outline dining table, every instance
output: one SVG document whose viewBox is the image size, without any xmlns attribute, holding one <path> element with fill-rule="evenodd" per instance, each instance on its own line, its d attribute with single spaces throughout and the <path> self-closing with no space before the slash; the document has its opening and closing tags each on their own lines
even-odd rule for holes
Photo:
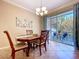
<svg viewBox="0 0 79 59">
<path fill-rule="evenodd" d="M 29 56 L 29 53 L 31 46 L 32 41 L 36 40 L 35 41 L 40 39 L 40 36 L 33 36 L 29 37 L 21 37 L 17 38 L 17 41 L 22 42 L 27 42 L 28 47 L 27 52 L 27 56 Z"/>
</svg>

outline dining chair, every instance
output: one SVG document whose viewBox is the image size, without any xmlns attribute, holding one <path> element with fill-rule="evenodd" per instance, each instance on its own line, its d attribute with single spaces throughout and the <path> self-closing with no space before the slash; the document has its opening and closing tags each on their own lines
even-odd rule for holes
<svg viewBox="0 0 79 59">
<path fill-rule="evenodd" d="M 67 32 L 64 32 L 62 36 L 62 40 L 63 39 L 67 38 L 68 34 Z"/>
<path fill-rule="evenodd" d="M 9 32 L 8 31 L 4 31 L 4 32 L 6 35 L 8 39 L 10 46 L 10 47 L 12 51 L 11 55 L 12 57 L 12 59 L 15 59 L 15 52 L 20 51 L 21 50 L 26 51 L 26 55 L 27 53 L 26 48 L 27 50 L 28 46 L 24 44 L 22 45 L 16 46 L 18 47 L 14 46 L 14 45 L 10 36 Z"/>
<path fill-rule="evenodd" d="M 45 49 L 45 51 L 47 51 L 46 44 L 48 32 L 46 31 L 41 31 L 40 39 L 37 39 L 39 40 L 35 42 L 35 45 L 39 47 L 40 56 L 41 54 L 42 56 L 41 49 L 43 45 Z"/>
<path fill-rule="evenodd" d="M 33 31 L 31 30 L 26 30 L 26 35 L 32 35 L 33 33 Z"/>
</svg>

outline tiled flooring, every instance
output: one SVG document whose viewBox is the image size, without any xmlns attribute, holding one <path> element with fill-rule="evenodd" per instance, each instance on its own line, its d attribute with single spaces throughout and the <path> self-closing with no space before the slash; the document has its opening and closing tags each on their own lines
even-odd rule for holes
<svg viewBox="0 0 79 59">
<path fill-rule="evenodd" d="M 79 59 L 79 51 L 75 50 L 77 51 L 75 51 L 74 47 L 63 44 L 51 41 L 49 44 L 48 46 L 47 44 L 47 51 L 46 53 L 43 47 L 42 50 L 42 54 L 40 57 L 38 48 L 30 52 L 30 56 L 28 57 L 26 57 L 25 53 L 22 52 L 24 51 L 17 52 L 16 55 L 16 59 Z M 0 59 L 11 59 L 10 52 L 10 50 L 8 49 L 4 50 L 0 50 Z"/>
</svg>

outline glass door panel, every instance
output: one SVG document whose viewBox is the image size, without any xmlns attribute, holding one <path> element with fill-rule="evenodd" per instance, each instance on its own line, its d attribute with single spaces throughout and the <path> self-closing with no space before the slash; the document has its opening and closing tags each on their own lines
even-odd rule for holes
<svg viewBox="0 0 79 59">
<path fill-rule="evenodd" d="M 50 32 L 49 37 L 50 35 L 50 40 L 52 40 L 60 42 L 71 45 L 74 45 L 74 41 L 73 30 L 74 32 L 73 27 L 73 11 L 69 11 L 69 12 L 64 13 L 51 17 L 49 17 L 49 24 L 51 25 L 48 25 Z M 48 21 L 47 20 L 47 22 L 48 22 Z"/>
</svg>

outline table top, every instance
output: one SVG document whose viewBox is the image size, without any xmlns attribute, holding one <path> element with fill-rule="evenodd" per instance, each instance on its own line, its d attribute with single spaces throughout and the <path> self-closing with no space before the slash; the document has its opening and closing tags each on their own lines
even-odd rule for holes
<svg viewBox="0 0 79 59">
<path fill-rule="evenodd" d="M 17 38 L 16 37 L 17 41 L 29 41 L 37 39 L 40 39 L 40 36 L 32 36 L 30 37 L 23 37 Z"/>
</svg>

